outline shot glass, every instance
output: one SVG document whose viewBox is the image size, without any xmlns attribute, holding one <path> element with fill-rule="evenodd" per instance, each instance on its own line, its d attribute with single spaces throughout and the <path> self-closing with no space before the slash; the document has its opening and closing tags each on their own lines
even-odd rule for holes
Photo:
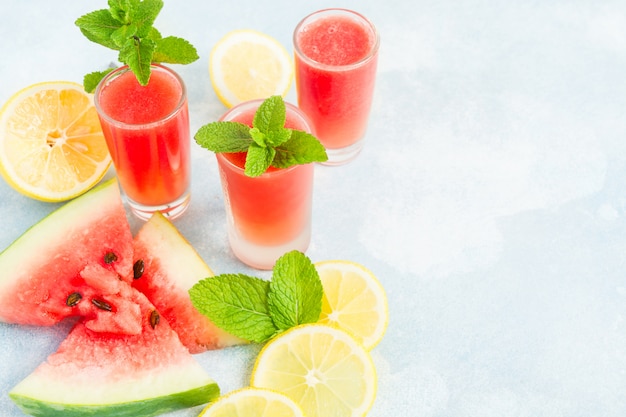
<svg viewBox="0 0 626 417">
<path fill-rule="evenodd" d="M 244 172 L 246 153 L 216 153 L 224 198 L 227 221 L 227 229 L 230 246 L 236 257 L 244 263 L 256 269 L 268 270 L 272 269 L 277 259 L 288 251 L 295 250 L 305 252 L 309 245 L 311 237 L 312 200 L 314 169 L 314 164 L 297 165 L 284 169 L 270 168 L 258 177 L 247 177 Z M 232 108 L 221 117 L 219 121 L 235 121 L 251 126 L 254 114 L 263 100 L 252 100 L 240 104 Z M 313 133 L 313 129 L 306 116 L 295 106 L 286 102 L 286 122 L 285 127 Z"/>
<path fill-rule="evenodd" d="M 325 9 L 313 13 L 304 18 L 296 27 L 293 34 L 293 41 L 295 57 L 295 73 L 298 107 L 304 111 L 311 120 L 318 138 L 326 148 L 329 159 L 323 164 L 336 165 L 348 162 L 356 157 L 362 149 L 368 122 L 375 84 L 380 37 L 376 28 L 368 19 L 356 12 L 344 9 Z"/>
<path fill-rule="evenodd" d="M 101 81 L 95 92 L 94 101 L 121 188 L 133 213 L 141 219 L 148 219 L 156 210 L 172 219 L 181 215 L 187 208 L 190 198 L 191 163 L 190 158 L 190 131 L 186 88 L 182 78 L 174 71 L 164 66 L 152 64 L 150 82 L 145 87 L 140 85 L 132 71 L 126 65 L 114 70 Z"/>
</svg>

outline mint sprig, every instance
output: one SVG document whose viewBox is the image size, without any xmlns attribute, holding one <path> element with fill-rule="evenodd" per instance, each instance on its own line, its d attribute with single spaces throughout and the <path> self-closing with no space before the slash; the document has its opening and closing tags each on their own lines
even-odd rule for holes
<svg viewBox="0 0 626 417">
<path fill-rule="evenodd" d="M 287 168 L 294 165 L 326 161 L 328 157 L 325 148 L 315 136 L 303 131 L 285 128 L 286 116 L 286 107 L 282 97 L 277 95 L 269 97 L 263 101 L 255 113 L 251 127 L 242 123 L 230 121 L 221 121 L 209 123 L 201 127 L 194 136 L 197 143 L 202 147 L 216 153 L 226 153 L 247 152 L 246 160 L 244 169 L 247 176 L 256 177 L 262 174 L 271 166 L 278 168 Z"/>
<path fill-rule="evenodd" d="M 276 332 L 276 328 L 270 316 L 267 299 L 269 288 L 269 282 L 261 279 L 240 274 L 224 274 L 205 279 L 195 284 L 189 291 L 192 302 L 196 309 L 208 317 L 217 326 L 240 338 L 255 342 L 262 342 L 272 337 Z"/>
<path fill-rule="evenodd" d="M 191 300 L 196 309 L 210 319 L 215 325 L 236 336 L 252 342 L 263 343 L 283 331 L 301 324 L 318 322 L 321 312 L 323 290 L 320 278 L 313 264 L 304 254 L 298 251 L 291 251 L 279 258 L 274 266 L 271 281 L 242 274 L 223 274 L 201 280 L 189 290 Z"/>
<path fill-rule="evenodd" d="M 77 19 L 75 23 L 86 38 L 91 41 L 111 49 L 118 51 L 118 60 L 129 67 L 133 72 L 141 85 L 147 85 L 150 77 L 152 63 L 189 64 L 199 58 L 196 49 L 187 41 L 181 38 L 171 36 L 163 37 L 153 25 L 163 6 L 163 0 L 108 0 L 109 9 L 101 9 L 86 14 Z M 83 82 L 86 91 L 92 93 L 99 82 L 110 70 L 94 72 L 86 75 Z"/>
</svg>

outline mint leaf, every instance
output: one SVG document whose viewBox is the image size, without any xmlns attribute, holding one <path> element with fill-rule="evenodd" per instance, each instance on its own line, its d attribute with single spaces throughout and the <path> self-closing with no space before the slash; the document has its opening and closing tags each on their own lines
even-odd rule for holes
<svg viewBox="0 0 626 417">
<path fill-rule="evenodd" d="M 247 151 L 252 142 L 249 126 L 241 123 L 228 121 L 218 122 L 210 123 L 201 127 L 194 136 L 197 143 L 202 147 L 216 153 L 226 153 L 243 152 Z"/>
<path fill-rule="evenodd" d="M 189 291 L 190 298 L 195 308 L 202 314 L 209 318 L 215 325 L 237 337 L 262 344 L 284 330 L 301 324 L 317 322 L 321 314 L 323 291 L 321 281 L 315 267 L 306 255 L 298 251 L 291 251 L 279 258 L 274 267 L 271 282 L 242 274 L 225 274 L 203 279 L 194 285 Z"/>
<path fill-rule="evenodd" d="M 136 28 L 136 35 L 142 38 L 149 35 L 154 23 L 164 4 L 162 0 L 145 0 L 141 1 L 137 1 L 135 6 L 130 8 L 132 23 Z"/>
<path fill-rule="evenodd" d="M 276 148 L 276 155 L 272 163 L 275 168 L 286 168 L 294 165 L 303 164 L 327 160 L 327 154 L 325 149 L 316 137 L 304 131 L 293 130 L 290 139 Z"/>
<path fill-rule="evenodd" d="M 191 300 L 195 308 L 201 313 L 206 316 L 217 326 L 237 337 L 254 342 L 261 343 L 272 337 L 277 331 L 269 314 L 267 306 L 267 296 L 269 289 L 269 282 L 241 274 L 225 274 L 203 279 L 195 284 L 189 291 Z"/>
<path fill-rule="evenodd" d="M 94 93 L 99 83 L 106 75 L 112 71 L 112 69 L 102 71 L 94 72 L 85 75 L 83 79 L 83 84 L 86 92 L 92 94 Z"/>
<path fill-rule="evenodd" d="M 140 40 L 140 38 L 135 36 L 137 29 L 135 25 L 122 25 L 111 34 L 111 38 L 119 51 L 122 48 L 127 44 L 129 40 Z"/>
<path fill-rule="evenodd" d="M 275 152 L 274 148 L 265 146 L 266 147 L 261 146 L 256 143 L 252 143 L 248 149 L 245 163 L 244 172 L 248 177 L 256 177 L 262 175 L 270 166 L 274 158 Z"/>
<path fill-rule="evenodd" d="M 115 19 L 122 24 L 127 24 L 130 20 L 129 13 L 130 9 L 138 3 L 138 0 L 108 0 L 109 10 L 111 16 Z"/>
<path fill-rule="evenodd" d="M 196 61 L 199 57 L 197 51 L 193 45 L 184 39 L 170 36 L 161 39 L 157 41 L 153 57 L 153 62 L 181 64 L 188 64 Z"/>
<path fill-rule="evenodd" d="M 261 132 L 258 128 L 254 127 L 254 128 L 249 129 L 250 135 L 255 143 L 256 144 L 262 147 L 266 147 L 266 137 L 265 133 Z"/>
<path fill-rule="evenodd" d="M 291 129 L 281 128 L 264 133 L 255 127 L 250 129 L 250 135 L 255 143 L 262 147 L 266 147 L 268 146 L 275 147 L 285 142 L 290 139 L 291 135 Z"/>
<path fill-rule="evenodd" d="M 132 37 L 130 37 L 120 51 L 119 56 L 119 60 L 126 63 L 133 72 L 141 85 L 147 85 L 150 77 L 151 71 L 152 56 L 156 45 L 155 41 L 147 38 L 143 39 Z"/>
<path fill-rule="evenodd" d="M 276 327 L 280 330 L 285 330 L 301 324 L 318 322 L 321 312 L 323 289 L 318 273 L 311 261 L 302 253 L 298 251 L 291 251 L 279 258 L 274 267 L 268 295 L 269 312 Z"/>
<path fill-rule="evenodd" d="M 91 12 L 78 18 L 75 23 L 86 38 L 91 41 L 99 44 L 111 49 L 118 50 L 119 46 L 117 44 L 112 38 L 112 34 L 121 27 L 121 23 L 112 16 L 109 10 L 104 9 Z"/>
<path fill-rule="evenodd" d="M 271 166 L 278 168 L 287 168 L 293 165 L 327 161 L 328 157 L 325 149 L 316 137 L 303 131 L 288 129 L 284 127 L 286 120 L 286 106 L 281 96 L 271 96 L 262 102 L 254 115 L 252 128 L 240 123 L 229 121 L 217 121 L 202 126 L 194 136 L 199 145 L 209 150 L 217 153 L 238 152 L 248 152 L 246 157 L 245 174 L 252 177 L 259 176 Z"/>
<path fill-rule="evenodd" d="M 281 96 L 271 96 L 262 102 L 255 114 L 252 125 L 253 127 L 258 129 L 262 132 L 267 133 L 271 131 L 282 129 L 284 127 L 286 119 L 286 107 Z"/>
<path fill-rule="evenodd" d="M 291 138 L 292 134 L 292 130 L 280 127 L 282 128 L 274 130 L 268 132 L 266 136 L 266 143 L 272 147 L 276 147 L 286 142 Z"/>
<path fill-rule="evenodd" d="M 162 38 L 160 32 L 153 26 L 156 19 L 163 7 L 163 0 L 108 0 L 109 9 L 97 10 L 79 17 L 75 23 L 87 39 L 111 49 L 119 51 L 119 61 L 129 66 L 142 86 L 147 84 L 150 77 L 151 68 L 150 63 L 159 62 L 174 64 L 189 64 L 199 58 L 196 50 L 190 43 L 182 39 L 173 37 Z"/>
<path fill-rule="evenodd" d="M 152 27 L 152 28 L 146 37 L 155 41 L 157 41 L 157 45 L 160 39 L 162 39 L 162 35 L 161 34 L 156 28 Z"/>
</svg>

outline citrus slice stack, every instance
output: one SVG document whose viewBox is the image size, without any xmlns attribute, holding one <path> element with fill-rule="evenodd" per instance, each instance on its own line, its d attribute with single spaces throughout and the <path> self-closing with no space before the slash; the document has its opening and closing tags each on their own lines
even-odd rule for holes
<svg viewBox="0 0 626 417">
<path fill-rule="evenodd" d="M 75 197 L 90 189 L 103 177 L 110 165 L 111 161 L 91 95 L 86 93 L 80 84 L 60 81 L 34 84 L 15 93 L 5 104 L 0 111 L 0 173 L 13 188 L 25 195 L 39 200 L 53 202 L 64 201 Z"/>
<path fill-rule="evenodd" d="M 317 323 L 297 326 L 277 336 L 264 346 L 256 360 L 251 377 L 251 386 L 275 390 L 288 396 L 300 406 L 307 417 L 351 417 L 364 416 L 372 406 L 376 395 L 376 371 L 369 353 L 348 332 L 326 325 Z"/>
<path fill-rule="evenodd" d="M 386 295 L 383 287 L 371 271 L 356 263 L 348 261 L 333 260 L 315 263 L 324 291 L 322 302 L 322 311 L 319 322 L 340 328 L 350 333 L 361 342 L 366 349 L 370 350 L 380 342 L 384 335 L 388 322 L 388 305 Z"/>
<path fill-rule="evenodd" d="M 283 394 L 270 390 L 247 387 L 222 396 L 216 401 L 208 405 L 201 413 L 198 417 L 305 417 L 299 406 L 292 400 Z"/>
<path fill-rule="evenodd" d="M 211 52 L 209 60 L 209 72 L 212 85 L 220 101 L 227 107 L 231 107 L 244 101 L 255 99 L 264 99 L 274 95 L 285 96 L 290 88 L 293 77 L 293 66 L 289 53 L 277 40 L 263 33 L 253 30 L 236 30 L 228 33 L 216 43 Z"/>
</svg>

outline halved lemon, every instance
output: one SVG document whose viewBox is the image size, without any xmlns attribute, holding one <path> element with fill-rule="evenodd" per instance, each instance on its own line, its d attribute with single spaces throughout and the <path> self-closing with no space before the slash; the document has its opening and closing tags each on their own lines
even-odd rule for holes
<svg viewBox="0 0 626 417">
<path fill-rule="evenodd" d="M 338 260 L 317 262 L 315 266 L 321 279 L 324 292 L 322 303 L 322 311 L 319 322 L 338 327 L 350 333 L 360 341 L 366 349 L 370 350 L 382 340 L 388 324 L 388 304 L 385 290 L 372 272 L 363 266 L 353 262 Z"/>
<path fill-rule="evenodd" d="M 307 417 L 352 417 L 363 416 L 369 411 L 375 399 L 377 386 L 376 371 L 370 355 L 353 337 L 343 330 L 326 325 L 316 323 L 297 326 L 277 336 L 264 346 L 258 356 L 253 369 L 251 379 L 251 386 L 275 390 L 287 395 L 301 407 Z"/>
<path fill-rule="evenodd" d="M 80 84 L 63 81 L 36 83 L 15 93 L 4 105 L 0 111 L 0 173 L 13 188 L 24 195 L 43 201 L 56 202 L 68 200 L 85 192 L 94 186 L 105 174 L 111 163 L 110 157 L 91 95 L 86 93 Z"/>
<path fill-rule="evenodd" d="M 200 413 L 199 417 L 304 417 L 302 410 L 295 402 L 285 395 L 275 391 L 250 387 L 247 387 L 242 389 L 234 391 L 221 397 L 216 401 L 210 404 Z"/>
<path fill-rule="evenodd" d="M 290 55 L 280 42 L 268 35 L 254 30 L 245 29 L 232 31 L 228 33 L 216 43 L 211 52 L 209 60 L 209 72 L 212 85 L 220 101 L 227 107 L 231 107 L 242 102 L 254 99 L 264 99 L 274 95 L 280 95 L 284 97 L 288 92 L 292 82 L 294 69 Z"/>
</svg>

